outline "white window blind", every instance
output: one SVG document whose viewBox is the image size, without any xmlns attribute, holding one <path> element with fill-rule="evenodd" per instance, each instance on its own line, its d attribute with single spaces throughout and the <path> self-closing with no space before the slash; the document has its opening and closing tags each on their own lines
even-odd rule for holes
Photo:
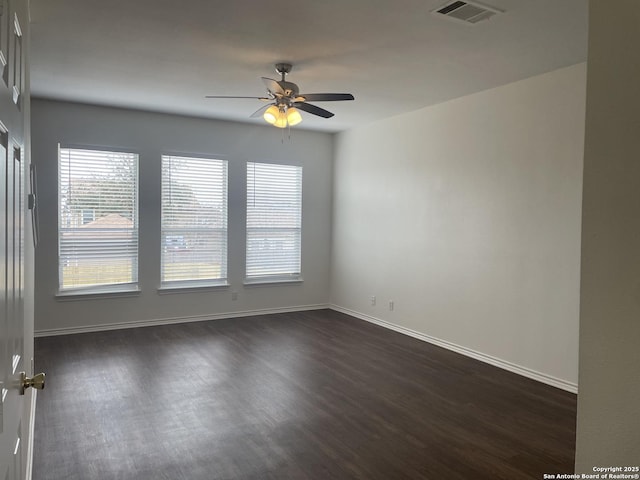
<svg viewBox="0 0 640 480">
<path fill-rule="evenodd" d="M 59 285 L 61 291 L 77 289 L 102 290 L 109 286 L 127 287 L 136 284 L 138 279 L 138 155 L 130 153 L 69 148 L 59 148 Z"/>
<path fill-rule="evenodd" d="M 172 156 L 162 156 L 162 250 L 161 279 L 163 285 L 194 283 L 217 284 L 226 283 L 227 273 L 227 162 L 222 160 Z"/>
<path fill-rule="evenodd" d="M 246 276 L 248 280 L 299 278 L 301 271 L 302 178 L 302 167 L 297 166 L 248 162 L 247 167 L 247 239 Z"/>
</svg>

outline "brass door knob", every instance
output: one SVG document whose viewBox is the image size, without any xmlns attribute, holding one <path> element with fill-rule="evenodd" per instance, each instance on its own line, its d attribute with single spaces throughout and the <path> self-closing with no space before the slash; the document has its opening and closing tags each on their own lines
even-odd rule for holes
<svg viewBox="0 0 640 480">
<path fill-rule="evenodd" d="M 41 373 L 37 374 L 32 377 L 27 377 L 25 372 L 20 372 L 20 395 L 24 395 L 26 389 L 32 387 L 36 389 L 40 390 L 44 389 L 45 385 L 45 373 Z"/>
</svg>

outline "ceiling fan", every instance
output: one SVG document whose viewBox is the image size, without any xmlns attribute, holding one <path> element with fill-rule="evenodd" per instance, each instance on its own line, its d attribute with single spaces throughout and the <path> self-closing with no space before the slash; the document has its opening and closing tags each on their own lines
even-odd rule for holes
<svg viewBox="0 0 640 480">
<path fill-rule="evenodd" d="M 300 94 L 298 86 L 294 83 L 285 80 L 285 76 L 292 71 L 292 65 L 287 63 L 277 63 L 275 67 L 277 73 L 281 75 L 281 80 L 277 81 L 271 78 L 261 77 L 267 89 L 267 96 L 262 97 L 240 96 L 223 96 L 209 95 L 204 98 L 240 98 L 257 99 L 268 103 L 249 116 L 253 118 L 262 116 L 269 123 L 280 128 L 296 125 L 303 120 L 299 110 L 325 118 L 331 118 L 335 114 L 308 102 L 313 101 L 337 101 L 354 100 L 354 95 L 346 93 L 320 93 Z"/>
</svg>

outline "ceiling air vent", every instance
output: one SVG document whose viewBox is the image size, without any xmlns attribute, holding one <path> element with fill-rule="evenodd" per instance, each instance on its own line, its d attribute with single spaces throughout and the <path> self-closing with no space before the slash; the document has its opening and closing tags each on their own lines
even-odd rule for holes
<svg viewBox="0 0 640 480">
<path fill-rule="evenodd" d="M 432 13 L 438 16 L 444 16 L 452 20 L 469 24 L 475 24 L 482 21 L 487 20 L 497 14 L 503 13 L 501 10 L 474 2 L 466 1 L 452 1 L 437 9 L 432 11 Z"/>
</svg>

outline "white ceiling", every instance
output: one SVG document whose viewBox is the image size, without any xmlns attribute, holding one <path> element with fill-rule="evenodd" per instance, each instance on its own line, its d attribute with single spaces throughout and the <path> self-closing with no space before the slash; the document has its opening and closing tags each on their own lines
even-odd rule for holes
<svg viewBox="0 0 640 480">
<path fill-rule="evenodd" d="M 257 99 L 204 99 L 206 94 L 260 96 L 266 92 L 259 76 L 278 78 L 272 65 L 283 60 L 295 64 L 289 79 L 299 85 L 302 93 L 327 92 L 349 92 L 357 98 L 352 102 L 326 102 L 317 104 L 337 114 L 329 120 L 303 113 L 304 121 L 299 127 L 334 132 L 504 84 L 587 60 L 587 0 L 489 0 L 483 2 L 506 12 L 472 27 L 434 16 L 430 11 L 446 3 L 442 0 L 296 0 L 31 0 L 32 50 L 31 84 L 33 96 L 258 123 L 264 120 L 247 118 L 262 105 Z"/>
</svg>

